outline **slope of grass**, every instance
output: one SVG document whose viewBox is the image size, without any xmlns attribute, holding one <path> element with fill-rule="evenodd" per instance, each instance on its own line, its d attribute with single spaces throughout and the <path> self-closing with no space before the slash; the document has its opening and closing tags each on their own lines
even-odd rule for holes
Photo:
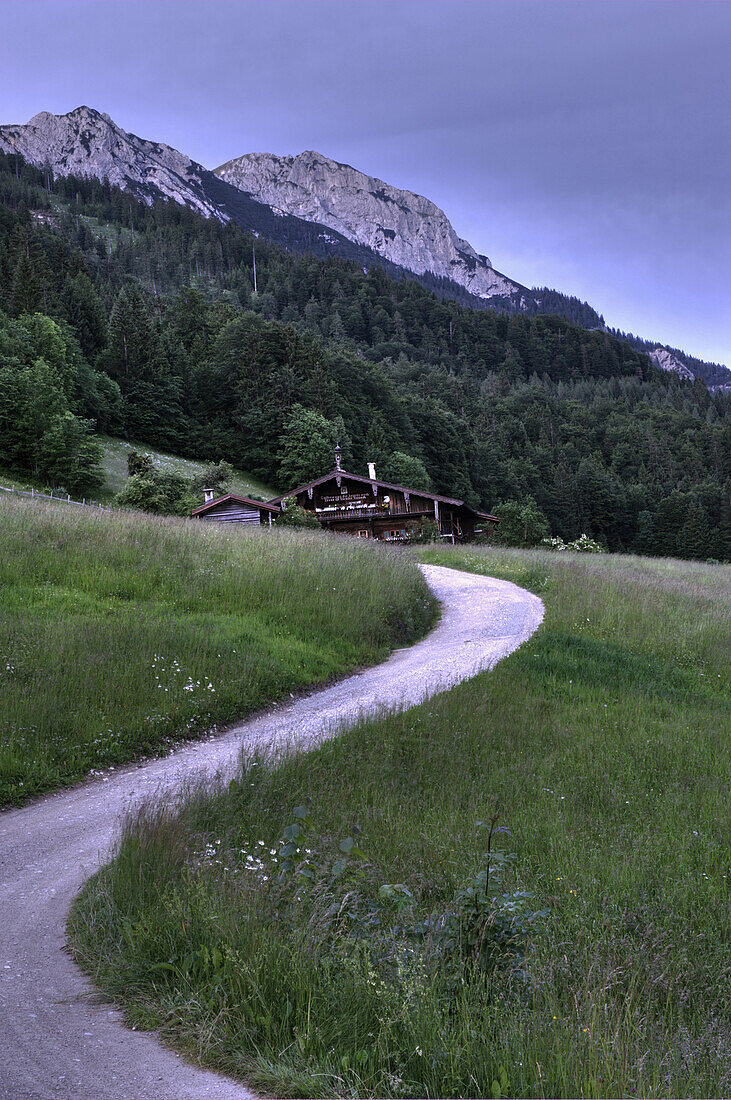
<svg viewBox="0 0 731 1100">
<path fill-rule="evenodd" d="M 158 471 L 169 473 L 176 473 L 188 478 L 200 475 L 206 467 L 206 463 L 182 458 L 151 449 L 146 444 L 139 444 L 98 434 L 97 438 L 103 446 L 101 463 L 105 476 L 105 485 L 86 499 L 107 504 L 124 488 L 128 479 L 127 457 L 132 450 L 149 457 Z M 32 488 L 41 493 L 51 493 L 51 488 L 44 479 L 0 465 L 0 484 L 8 488 L 14 485 L 16 489 L 28 491 Z M 274 490 L 241 471 L 235 471 L 230 483 L 230 491 L 245 496 L 253 496 L 268 499 L 275 495 Z"/>
<path fill-rule="evenodd" d="M 123 489 L 128 479 L 127 457 L 132 449 L 151 458 L 155 467 L 162 472 L 177 473 L 189 478 L 200 475 L 207 463 L 180 458 L 150 449 L 146 444 L 137 444 L 127 441 L 105 436 L 98 436 L 104 448 L 102 464 L 106 477 L 105 493 L 99 494 L 99 499 L 112 497 Z M 230 491 L 245 496 L 255 495 L 269 498 L 275 495 L 272 489 L 236 470 L 230 485 Z"/>
<path fill-rule="evenodd" d="M 728 603 L 731 569 L 678 562 L 435 548 L 428 559 L 511 579 L 542 594 L 547 621 L 533 638 L 494 670 L 401 715 L 371 721 L 306 755 L 250 762 L 228 790 L 191 792 L 177 805 L 150 807 L 129 823 L 114 862 L 87 885 L 70 919 L 75 956 L 139 1027 L 155 1027 L 195 1058 L 248 1078 L 269 1096 L 728 1096 L 730 1044 L 725 980 L 728 966 Z M 514 947 L 527 937 L 530 945 L 522 965 L 508 942 L 499 960 L 438 933 L 451 911 L 469 932 L 469 904 L 458 894 L 485 864 L 484 821 L 499 806 L 510 834 L 499 844 L 514 856 L 478 943 L 489 945 L 502 923 L 513 921 Z M 526 917 L 545 908 L 550 913 L 531 924 Z M 523 933 L 514 921 L 526 909 Z"/>
<path fill-rule="evenodd" d="M 224 530 L 190 521 L 68 507 L 0 494 L 0 802 L 11 802 L 77 780 L 91 770 L 162 750 L 177 738 L 198 736 L 303 686 L 324 682 L 358 665 L 382 658 L 392 646 L 412 640 L 433 622 L 433 602 L 414 563 L 394 553 L 344 540 L 270 530 Z"/>
</svg>

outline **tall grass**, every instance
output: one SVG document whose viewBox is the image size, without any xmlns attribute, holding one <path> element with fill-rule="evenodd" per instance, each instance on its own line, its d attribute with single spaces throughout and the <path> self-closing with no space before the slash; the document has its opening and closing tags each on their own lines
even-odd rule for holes
<svg viewBox="0 0 731 1100">
<path fill-rule="evenodd" d="M 303 686 L 321 683 L 361 664 L 381 659 L 393 646 L 413 640 L 433 621 L 433 603 L 419 571 L 406 558 L 354 542 L 268 530 L 224 530 L 189 521 L 85 510 L 4 497 L 0 502 L 0 802 L 12 802 L 75 780 L 94 769 L 164 750 L 176 739 L 198 736 Z"/>
<path fill-rule="evenodd" d="M 548 608 L 545 624 L 533 638 L 494 670 L 406 713 L 370 721 L 305 755 L 247 762 L 239 782 L 222 791 L 191 790 L 177 804 L 147 809 L 127 824 L 115 861 L 92 880 L 74 908 L 69 928 L 77 958 L 138 1026 L 155 1027 L 196 1058 L 247 1078 L 267 1093 L 288 1096 L 721 1096 L 729 1093 L 728 938 L 728 603 L 731 569 L 617 557 L 568 557 L 537 552 L 438 550 L 426 552 L 431 561 L 505 577 L 540 592 Z M 502 885 L 510 903 L 522 889 L 531 908 L 550 911 L 535 927 L 525 964 L 483 968 L 456 947 L 441 950 L 418 932 L 428 914 L 454 911 L 460 889 L 484 864 L 484 831 L 475 826 L 498 806 L 512 835 L 501 840 L 516 858 Z M 299 806 L 309 808 L 297 866 L 280 887 L 282 832 Z M 408 908 L 395 911 L 383 903 L 383 884 L 403 884 L 414 897 Z M 333 871 L 348 836 L 362 852 L 339 877 Z"/>
</svg>

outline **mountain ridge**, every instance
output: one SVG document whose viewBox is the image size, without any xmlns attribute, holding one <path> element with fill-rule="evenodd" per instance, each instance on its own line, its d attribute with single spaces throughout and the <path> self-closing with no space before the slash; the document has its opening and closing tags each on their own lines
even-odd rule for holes
<svg viewBox="0 0 731 1100">
<path fill-rule="evenodd" d="M 122 129 L 105 113 L 84 105 L 60 116 L 42 110 L 25 124 L 0 125 L 0 152 L 19 154 L 35 167 L 63 175 L 107 180 L 150 205 L 160 196 L 223 224 L 233 221 L 256 236 L 263 235 L 290 250 L 311 252 L 320 258 L 335 255 L 368 268 L 378 263 L 390 278 L 413 278 L 438 295 L 474 309 L 494 308 L 508 312 L 557 313 L 591 329 L 608 330 L 602 317 L 588 304 L 549 288 L 527 288 L 494 268 L 490 260 L 457 235 L 445 213 L 430 200 L 411 191 L 402 190 L 312 150 L 293 156 L 247 153 L 211 171 L 169 145 L 144 139 Z M 658 367 L 701 379 L 712 388 L 731 385 L 731 371 L 718 364 L 709 364 L 657 341 L 642 341 L 645 350 L 659 349 L 653 359 Z M 320 182 L 319 192 L 312 185 L 313 174 Z"/>
</svg>

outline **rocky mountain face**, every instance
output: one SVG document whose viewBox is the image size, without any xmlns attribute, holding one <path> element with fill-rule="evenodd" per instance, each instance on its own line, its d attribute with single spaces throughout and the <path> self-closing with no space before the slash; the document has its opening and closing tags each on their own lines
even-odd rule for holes
<svg viewBox="0 0 731 1100">
<path fill-rule="evenodd" d="M 679 357 L 663 346 L 658 345 L 648 352 L 649 357 L 655 364 L 660 369 L 678 374 L 682 378 L 693 380 L 695 376 L 691 370 L 681 361 Z"/>
<path fill-rule="evenodd" d="M 468 304 L 477 304 L 477 299 L 450 275 L 433 274 L 425 261 L 416 268 L 390 259 L 383 251 L 374 250 L 352 231 L 341 233 L 331 222 L 327 225 L 317 221 L 310 210 L 306 218 L 285 213 L 279 203 L 275 211 L 265 196 L 236 187 L 170 146 L 137 137 L 117 126 L 109 116 L 84 105 L 62 116 L 41 112 L 24 125 L 0 125 L 0 152 L 18 153 L 37 168 L 48 168 L 56 175 L 73 175 L 107 180 L 149 204 L 162 197 L 224 222 L 233 220 L 243 228 L 297 251 L 309 251 L 319 256 L 337 255 L 368 268 L 378 262 L 391 278 L 411 274 L 429 288 Z M 520 309 L 520 296 L 525 294 L 534 312 L 538 307 L 529 291 L 495 273 L 494 279 L 505 284 L 504 303 Z M 455 241 L 459 241 L 439 211 Z M 472 252 L 466 241 L 459 244 Z"/>
<path fill-rule="evenodd" d="M 29 162 L 40 168 L 48 167 L 57 175 L 76 175 L 102 179 L 131 192 L 148 203 L 159 195 L 190 207 L 207 217 L 228 221 L 228 214 L 205 194 L 205 179 L 209 173 L 203 167 L 169 146 L 145 140 L 123 130 L 107 115 L 84 105 L 60 117 L 44 111 L 37 114 L 26 125 L 0 125 L 0 150 L 7 153 L 18 152 Z"/>
<path fill-rule="evenodd" d="M 459 238 L 442 210 L 423 196 L 395 188 L 382 181 L 312 151 L 307 151 L 295 156 L 278 156 L 267 153 L 246 154 L 215 169 L 215 174 L 228 183 L 266 203 L 277 211 L 327 226 L 399 266 L 420 275 L 428 274 L 456 282 L 477 298 L 486 299 L 510 296 L 523 288 L 493 269 L 489 259 L 476 253 L 469 243 Z"/>
</svg>

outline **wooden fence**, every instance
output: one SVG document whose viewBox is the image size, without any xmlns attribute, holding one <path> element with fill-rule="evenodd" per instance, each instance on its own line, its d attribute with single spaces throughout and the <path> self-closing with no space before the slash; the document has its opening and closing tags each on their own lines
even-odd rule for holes
<svg viewBox="0 0 731 1100">
<path fill-rule="evenodd" d="M 104 505 L 86 502 L 85 498 L 81 501 L 72 500 L 69 494 L 63 495 L 55 495 L 53 491 L 49 494 L 40 493 L 32 488 L 30 491 L 18 489 L 14 484 L 10 487 L 0 484 L 0 490 L 18 495 L 46 500 L 52 500 L 56 502 L 81 506 L 102 510 L 108 510 Z"/>
</svg>

